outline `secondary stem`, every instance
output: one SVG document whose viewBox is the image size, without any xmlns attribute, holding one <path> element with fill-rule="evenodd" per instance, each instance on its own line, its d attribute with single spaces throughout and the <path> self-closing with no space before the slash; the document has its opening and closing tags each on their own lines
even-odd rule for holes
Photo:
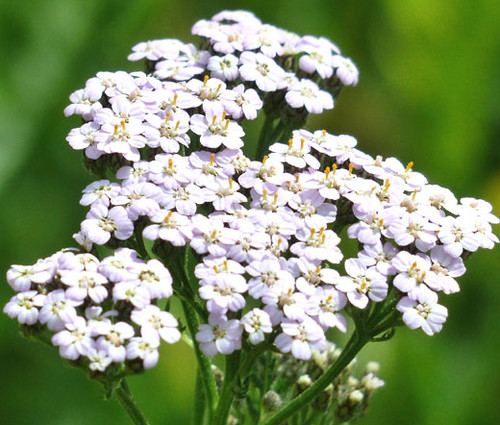
<svg viewBox="0 0 500 425">
<path fill-rule="evenodd" d="M 149 425 L 148 421 L 138 406 L 136 402 L 129 389 L 128 385 L 125 380 L 121 380 L 119 387 L 115 391 L 115 395 L 118 401 L 130 418 L 135 425 Z"/>
<path fill-rule="evenodd" d="M 198 365 L 206 395 L 209 417 L 212 418 L 216 403 L 217 403 L 217 389 L 211 366 L 211 362 L 201 351 L 198 343 L 195 338 L 195 335 L 198 329 L 199 323 L 196 314 L 184 300 L 182 304 L 190 334 L 191 334 L 196 357 L 198 362 Z"/>
</svg>

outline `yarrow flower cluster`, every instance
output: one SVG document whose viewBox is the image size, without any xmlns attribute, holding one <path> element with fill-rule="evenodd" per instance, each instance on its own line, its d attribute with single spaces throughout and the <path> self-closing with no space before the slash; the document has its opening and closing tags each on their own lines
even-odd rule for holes
<svg viewBox="0 0 500 425">
<path fill-rule="evenodd" d="M 173 292 L 171 275 L 160 261 L 153 259 L 146 262 L 140 259 L 135 251 L 127 248 L 118 248 L 113 255 L 100 260 L 90 253 L 77 253 L 66 249 L 40 261 L 32 266 L 13 266 L 7 273 L 8 282 L 14 290 L 19 291 L 4 308 L 5 312 L 21 324 L 33 326 L 45 326 L 53 333 L 52 344 L 58 347 L 61 357 L 70 360 L 84 362 L 91 371 L 103 372 L 113 363 L 123 365 L 126 360 L 131 367 L 136 359 L 140 360 L 144 368 L 148 369 L 156 365 L 159 355 L 158 350 L 160 339 L 173 344 L 181 338 L 177 321 L 172 314 L 157 307 L 156 301 L 170 297 Z"/>
<path fill-rule="evenodd" d="M 465 273 L 464 259 L 479 248 L 492 249 L 498 241 L 491 228 L 499 221 L 486 201 L 470 198 L 457 199 L 448 189 L 429 183 L 425 176 L 394 158 L 373 157 L 358 149 L 355 137 L 301 128 L 309 113 L 317 114 L 332 107 L 341 87 L 358 83 L 358 70 L 329 39 L 301 36 L 262 23 L 248 11 L 223 12 L 195 24 L 192 33 L 201 37 L 201 48 L 172 39 L 148 41 L 135 46 L 129 60 L 146 60 L 148 72 L 101 72 L 73 94 L 65 115 L 80 115 L 84 124 L 70 131 L 67 140 L 72 148 L 84 151 L 87 167 L 101 178 L 85 187 L 80 203 L 90 209 L 74 237 L 81 249 L 61 251 L 30 266 L 12 266 L 6 277 L 15 294 L 3 311 L 23 325 L 48 330 L 62 357 L 83 364 L 95 373 L 128 373 L 157 364 L 159 342 L 176 343 L 185 329 L 169 311 L 171 299 L 179 299 L 198 316 L 192 342 L 207 356 L 227 355 L 252 346 L 269 347 L 305 361 L 328 347 L 327 333 L 331 328 L 346 333 L 350 325 L 347 316 L 374 324 L 372 338 L 402 323 L 431 335 L 440 331 L 449 313 L 438 297 L 460 291 L 456 278 Z M 266 154 L 259 161 L 246 156 L 244 122 L 255 119 L 261 110 L 268 118 L 257 150 Z M 342 237 L 357 240 L 360 252 L 348 259 L 341 249 Z M 113 255 L 99 259 L 99 245 L 115 250 Z M 348 406 L 355 397 L 353 389 L 346 398 Z"/>
</svg>

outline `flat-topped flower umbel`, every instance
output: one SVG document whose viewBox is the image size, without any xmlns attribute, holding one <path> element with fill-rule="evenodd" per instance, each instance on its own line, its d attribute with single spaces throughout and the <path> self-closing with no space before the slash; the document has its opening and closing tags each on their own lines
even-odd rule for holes
<svg viewBox="0 0 500 425">
<path fill-rule="evenodd" d="M 226 11 L 195 24 L 192 33 L 201 37 L 200 48 L 171 38 L 136 44 L 129 60 L 146 60 L 148 72 L 100 72 L 72 95 L 65 115 L 81 115 L 82 125 L 70 131 L 67 140 L 72 148 L 83 151 L 87 168 L 99 178 L 84 189 L 80 204 L 90 209 L 75 236 L 80 248 L 63 250 L 30 266 L 13 265 L 6 277 L 15 294 L 3 310 L 33 334 L 59 348 L 59 354 L 104 383 L 125 405 L 134 423 L 147 423 L 125 388 L 123 377 L 156 366 L 161 341 L 172 344 L 184 338 L 194 348 L 199 364 L 204 408 L 196 413 L 213 425 L 226 424 L 229 413 L 242 424 L 246 409 L 231 405 L 234 395 L 242 395 L 256 424 L 277 425 L 321 395 L 324 415 L 344 421 L 362 415 L 372 391 L 383 383 L 368 369 L 361 381 L 349 377 L 349 363 L 368 341 L 388 339 L 402 323 L 431 335 L 440 331 L 449 313 L 439 302 L 440 296 L 460 291 L 456 278 L 465 273 L 464 260 L 479 248 L 492 249 L 498 241 L 491 227 L 499 222 L 488 202 L 471 198 L 456 199 L 450 190 L 428 183 L 424 176 L 395 158 L 374 158 L 358 149 L 355 137 L 304 128 L 308 116 L 332 108 L 342 87 L 358 83 L 358 70 L 329 39 L 299 35 L 262 23 L 248 11 Z M 254 159 L 245 123 L 261 114 L 266 116 Z M 226 355 L 225 380 L 219 392 L 209 358 L 218 354 Z M 352 331 L 352 337 L 341 355 L 328 341 L 331 334 Z M 358 253 L 345 258 L 344 237 L 358 241 Z M 299 390 L 280 395 L 273 390 L 298 385 Z M 286 362 L 293 366 L 286 375 Z"/>
</svg>

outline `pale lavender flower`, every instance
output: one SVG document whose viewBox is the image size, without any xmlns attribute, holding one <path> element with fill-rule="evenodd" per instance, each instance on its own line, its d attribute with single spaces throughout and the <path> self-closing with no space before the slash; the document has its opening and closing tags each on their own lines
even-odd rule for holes
<svg viewBox="0 0 500 425">
<path fill-rule="evenodd" d="M 427 335 L 432 335 L 440 331 L 448 315 L 446 307 L 438 304 L 438 297 L 436 293 L 432 292 L 425 292 L 427 293 L 422 293 L 414 300 L 408 297 L 405 297 L 400 300 L 396 308 L 403 313 L 403 322 L 411 329 L 421 328 Z"/>
<path fill-rule="evenodd" d="M 265 334 L 272 332 L 272 326 L 270 318 L 268 314 L 264 311 L 258 308 L 254 308 L 243 316 L 241 320 L 241 324 L 243 325 L 245 330 L 249 335 L 249 339 L 252 344 L 257 344 L 261 342 L 265 339 Z"/>
<path fill-rule="evenodd" d="M 59 346 L 59 352 L 62 357 L 71 360 L 75 360 L 82 356 L 87 356 L 96 345 L 91 337 L 91 331 L 87 324 L 86 320 L 79 316 L 74 318 L 71 322 L 65 324 L 65 329 L 53 335 L 52 342 L 55 346 Z"/>
<path fill-rule="evenodd" d="M 330 93 L 320 90 L 316 83 L 307 79 L 303 79 L 298 82 L 294 83 L 289 86 L 285 98 L 288 104 L 294 108 L 298 108 L 305 107 L 308 113 L 319 114 L 324 110 L 332 109 L 334 105 L 333 98 Z"/>
<path fill-rule="evenodd" d="M 12 297 L 8 303 L 4 306 L 3 311 L 11 318 L 16 318 L 20 324 L 31 325 L 35 324 L 38 320 L 39 314 L 39 308 L 43 306 L 45 301 L 45 295 L 40 294 L 36 291 L 24 291 L 26 292 L 21 292 Z"/>
<path fill-rule="evenodd" d="M 228 320 L 225 316 L 221 316 L 212 314 L 209 317 L 209 324 L 204 324 L 200 325 L 198 333 L 195 336 L 200 345 L 200 349 L 204 352 L 204 354 L 211 357 L 218 353 L 226 354 L 230 354 L 241 348 L 241 338 L 242 330 L 240 322 L 237 320 Z"/>
<path fill-rule="evenodd" d="M 302 322 L 286 319 L 281 324 L 283 333 L 279 334 L 275 340 L 276 347 L 284 353 L 291 352 L 294 357 L 304 360 L 311 359 L 312 349 L 321 350 L 326 346 L 326 339 L 322 329 L 313 319 L 306 317 Z"/>
</svg>

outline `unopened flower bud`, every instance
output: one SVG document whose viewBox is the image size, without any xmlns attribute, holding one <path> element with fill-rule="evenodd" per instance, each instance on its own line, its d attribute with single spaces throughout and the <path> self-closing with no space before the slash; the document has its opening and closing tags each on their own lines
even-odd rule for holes
<svg viewBox="0 0 500 425">
<path fill-rule="evenodd" d="M 351 406 L 354 406 L 361 403 L 364 399 L 364 393 L 360 390 L 355 390 L 349 394 L 349 402 Z"/>
<path fill-rule="evenodd" d="M 372 373 L 376 374 L 378 373 L 380 369 L 380 365 L 379 363 L 374 361 L 371 361 L 367 363 L 366 368 L 366 373 Z"/>
<path fill-rule="evenodd" d="M 263 400 L 263 405 L 264 409 L 268 412 L 272 412 L 277 410 L 281 407 L 282 403 L 281 397 L 276 392 L 272 391 L 269 391 L 264 395 Z"/>
<path fill-rule="evenodd" d="M 296 384 L 299 391 L 300 392 L 302 392 L 308 388 L 313 385 L 313 381 L 309 375 L 302 375 L 297 379 Z"/>
<path fill-rule="evenodd" d="M 227 425 L 238 425 L 239 423 L 238 419 L 231 415 L 230 414 L 227 421 Z"/>
</svg>

